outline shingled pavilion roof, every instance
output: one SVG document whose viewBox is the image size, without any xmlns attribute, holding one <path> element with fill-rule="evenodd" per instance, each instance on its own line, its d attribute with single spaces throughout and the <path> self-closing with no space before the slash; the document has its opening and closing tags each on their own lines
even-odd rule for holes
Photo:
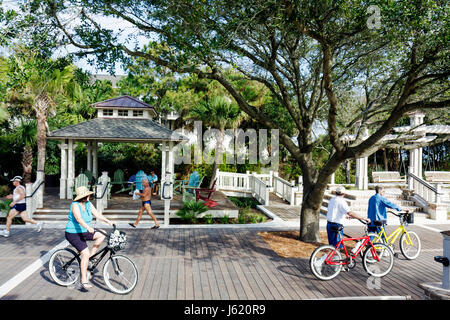
<svg viewBox="0 0 450 320">
<path fill-rule="evenodd" d="M 150 119 L 105 118 L 97 118 L 69 126 L 53 131 L 47 135 L 48 139 L 58 140 L 69 139 L 73 139 L 78 141 L 95 140 L 101 142 L 141 142 L 158 143 L 164 141 L 177 141 L 181 142 L 187 138 L 169 129 Z"/>
<path fill-rule="evenodd" d="M 150 109 L 154 114 L 154 116 L 158 116 L 157 115 L 156 109 L 152 106 L 142 101 L 128 95 L 124 95 L 122 96 L 106 100 L 92 104 L 95 108 L 116 108 L 137 109 L 141 110 L 144 109 Z"/>
</svg>

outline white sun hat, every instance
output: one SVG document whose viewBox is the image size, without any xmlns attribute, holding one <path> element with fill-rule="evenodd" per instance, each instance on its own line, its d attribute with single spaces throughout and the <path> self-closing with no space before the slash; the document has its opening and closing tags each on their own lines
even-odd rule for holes
<svg viewBox="0 0 450 320">
<path fill-rule="evenodd" d="M 89 189 L 85 186 L 80 186 L 75 190 L 76 196 L 74 200 L 74 201 L 78 201 L 78 200 L 83 198 L 94 193 L 95 192 L 89 191 Z"/>
<path fill-rule="evenodd" d="M 335 191 L 337 195 L 338 194 L 344 194 L 346 190 L 344 186 L 338 186 Z"/>
</svg>

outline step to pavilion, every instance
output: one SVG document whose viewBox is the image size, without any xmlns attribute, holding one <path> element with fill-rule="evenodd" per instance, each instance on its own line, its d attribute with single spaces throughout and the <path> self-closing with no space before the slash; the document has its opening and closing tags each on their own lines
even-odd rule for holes
<svg viewBox="0 0 450 320">
<path fill-rule="evenodd" d="M 61 209 L 39 209 L 33 214 L 33 219 L 37 221 L 41 221 L 45 223 L 53 223 L 57 224 L 66 223 L 68 218 L 67 210 Z M 109 211 L 105 210 L 103 214 L 106 218 L 114 222 L 122 222 L 120 223 L 134 222 L 138 215 L 138 210 L 113 210 Z M 153 213 L 158 221 L 158 222 L 162 223 L 164 220 L 164 214 L 163 210 L 154 210 Z M 153 222 L 153 220 L 145 211 L 141 219 L 142 222 Z M 170 217 L 177 217 L 174 210 L 170 212 Z"/>
<path fill-rule="evenodd" d="M 375 194 L 375 190 L 348 190 L 346 195 L 344 197 L 352 211 L 366 218 L 368 210 L 368 202 L 371 196 Z M 428 213 L 425 213 L 422 207 L 416 205 L 414 201 L 405 200 L 401 194 L 401 190 L 391 189 L 390 192 L 386 192 L 385 197 L 402 208 L 402 210 L 407 210 L 411 212 L 414 212 L 415 220 L 418 221 L 429 219 Z M 329 201 L 334 195 L 327 190 L 324 196 L 320 211 L 322 214 L 326 215 Z M 399 223 L 399 218 L 392 215 L 388 215 L 388 223 Z"/>
</svg>

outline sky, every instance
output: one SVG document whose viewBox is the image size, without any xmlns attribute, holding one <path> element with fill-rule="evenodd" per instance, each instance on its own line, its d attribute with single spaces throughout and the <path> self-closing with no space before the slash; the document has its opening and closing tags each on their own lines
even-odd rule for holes
<svg viewBox="0 0 450 320">
<path fill-rule="evenodd" d="M 114 30 L 116 32 L 122 30 L 121 41 L 125 42 L 128 35 L 136 33 L 136 29 L 128 22 L 123 20 L 110 17 L 96 16 L 95 21 L 105 28 Z M 74 61 L 75 65 L 84 70 L 88 71 L 92 74 L 108 74 L 107 70 L 100 70 L 93 66 L 88 63 L 88 59 L 80 59 L 76 58 L 78 59 Z M 62 47 L 54 53 L 53 58 L 56 58 L 65 56 L 69 53 L 75 52 L 79 49 L 72 45 L 65 46 L 67 47 Z M 3 9 L 18 9 L 17 1 L 11 0 L 3 0 L 2 5 Z M 116 75 L 125 75 L 126 71 L 122 67 L 120 63 L 117 63 L 115 69 Z M 148 40 L 142 37 L 138 39 L 138 45 L 141 46 Z M 0 54 L 4 54 L 5 52 L 4 48 L 0 48 Z M 63 21 L 69 17 L 62 16 L 59 18 Z"/>
</svg>

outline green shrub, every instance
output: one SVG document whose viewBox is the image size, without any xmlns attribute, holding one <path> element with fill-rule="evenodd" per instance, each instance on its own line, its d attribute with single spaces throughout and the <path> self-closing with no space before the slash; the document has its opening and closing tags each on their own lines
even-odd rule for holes
<svg viewBox="0 0 450 320">
<path fill-rule="evenodd" d="M 0 197 L 3 197 L 9 194 L 10 194 L 10 190 L 8 186 L 7 185 L 3 185 L 1 186 L 0 187 Z"/>
<path fill-rule="evenodd" d="M 231 197 L 231 196 L 227 198 L 234 203 L 238 208 L 251 208 L 255 209 L 258 204 L 259 206 L 259 202 L 255 199 L 253 198 L 241 197 Z"/>
<path fill-rule="evenodd" d="M 258 223 L 264 222 L 266 220 L 266 216 L 261 213 L 253 211 L 249 208 L 243 208 L 239 210 L 238 222 L 239 224 Z"/>
<path fill-rule="evenodd" d="M 220 223 L 223 224 L 227 224 L 231 221 L 230 220 L 229 216 L 226 215 L 220 218 Z"/>
<path fill-rule="evenodd" d="M 208 224 L 213 224 L 213 218 L 212 214 L 208 214 L 202 217 L 205 219 L 207 225 Z"/>
<path fill-rule="evenodd" d="M 205 204 L 204 206 L 204 202 L 196 202 L 195 200 L 191 200 L 184 203 L 183 207 L 176 213 L 181 219 L 189 223 L 196 223 L 198 219 L 198 215 L 205 212 L 209 209 Z"/>
</svg>

